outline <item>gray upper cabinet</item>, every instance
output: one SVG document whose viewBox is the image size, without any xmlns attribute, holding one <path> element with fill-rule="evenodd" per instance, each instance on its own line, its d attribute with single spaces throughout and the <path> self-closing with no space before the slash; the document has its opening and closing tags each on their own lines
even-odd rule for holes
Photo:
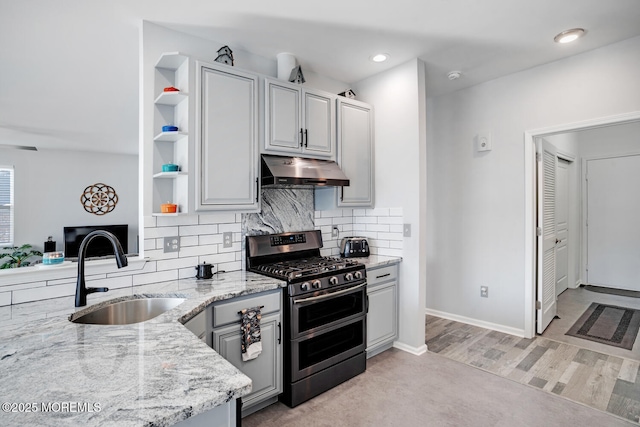
<svg viewBox="0 0 640 427">
<path fill-rule="evenodd" d="M 350 186 L 339 188 L 337 205 L 341 207 L 373 207 L 374 203 L 374 145 L 373 122 L 373 107 L 367 104 L 347 98 L 338 97 L 337 106 L 337 139 L 338 152 L 337 161 L 350 181 Z"/>
<path fill-rule="evenodd" d="M 258 153 L 258 93 L 259 81 L 256 75 L 238 70 L 226 65 L 204 63 L 197 61 L 196 66 L 196 173 L 195 186 L 197 211 L 220 210 L 231 210 L 249 212 L 259 210 L 258 196 L 259 192 L 258 175 L 259 158 Z"/>
<path fill-rule="evenodd" d="M 298 85 L 266 78 L 265 83 L 265 151 L 283 154 L 291 154 L 304 155 L 308 157 L 323 157 L 333 158 L 335 154 L 335 95 L 325 92 L 303 88 Z"/>
</svg>

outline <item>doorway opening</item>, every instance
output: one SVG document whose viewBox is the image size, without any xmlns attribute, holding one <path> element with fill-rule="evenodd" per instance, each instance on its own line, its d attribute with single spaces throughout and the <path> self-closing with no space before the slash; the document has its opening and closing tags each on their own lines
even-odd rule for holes
<svg viewBox="0 0 640 427">
<path fill-rule="evenodd" d="M 525 317 L 525 337 L 530 338 L 535 337 L 537 327 L 541 326 L 537 318 L 546 317 L 545 321 L 549 321 L 550 310 L 543 316 L 543 312 L 551 303 L 555 303 L 556 292 L 555 259 L 555 249 L 553 253 L 553 263 L 554 273 L 553 277 L 546 277 L 547 285 L 546 306 L 544 306 L 545 295 L 542 288 L 538 293 L 538 285 L 544 282 L 543 276 L 545 256 L 543 248 L 545 236 L 547 239 L 547 248 L 551 247 L 549 242 L 559 240 L 555 233 L 555 216 L 553 220 L 554 224 L 552 236 L 548 233 L 540 237 L 537 233 L 544 233 L 537 218 L 542 215 L 542 211 L 538 209 L 544 202 L 544 195 L 539 193 L 539 189 L 545 186 L 544 180 L 539 180 L 540 166 L 544 167 L 542 160 L 544 153 L 540 152 L 540 163 L 536 156 L 536 143 L 541 147 L 541 142 L 544 138 L 548 139 L 560 134 L 594 129 L 640 121 L 640 111 L 626 114 L 613 116 L 529 131 L 525 132 L 525 305 L 524 309 Z M 580 271 L 572 281 L 568 274 L 568 287 L 574 286 L 587 277 Z M 580 242 L 580 265 L 587 265 L 584 261 L 584 242 Z M 547 268 L 551 263 L 551 251 L 546 254 Z M 554 153 L 553 169 L 555 174 L 558 156 Z M 553 285 L 553 302 L 550 297 L 551 281 Z M 574 166 L 583 166 L 578 162 L 574 162 Z M 540 206 L 538 203 L 539 197 L 542 197 Z M 582 216 L 577 220 L 582 223 Z M 552 167 L 548 164 L 548 171 Z M 555 209 L 555 201 L 552 207 Z M 547 210 L 552 208 L 548 205 Z"/>
</svg>

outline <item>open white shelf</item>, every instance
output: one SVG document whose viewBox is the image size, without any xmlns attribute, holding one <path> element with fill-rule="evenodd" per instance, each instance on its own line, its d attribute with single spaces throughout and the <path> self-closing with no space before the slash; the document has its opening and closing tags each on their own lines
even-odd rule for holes
<svg viewBox="0 0 640 427">
<path fill-rule="evenodd" d="M 181 171 L 177 171 L 175 172 L 160 172 L 153 175 L 153 178 L 160 178 L 173 179 L 179 176 L 186 176 L 189 174 L 186 172 Z"/>
<path fill-rule="evenodd" d="M 171 91 L 167 92 L 163 92 L 158 95 L 154 102 L 158 105 L 163 105 L 174 106 L 179 104 L 184 100 L 188 99 L 188 94 L 181 91 Z"/>
<path fill-rule="evenodd" d="M 158 217 L 162 216 L 171 217 L 179 216 L 183 215 L 187 215 L 187 213 L 179 212 L 175 213 L 152 213 L 152 216 Z"/>
<path fill-rule="evenodd" d="M 154 137 L 154 141 L 165 142 L 174 142 L 184 137 L 188 136 L 188 132 L 175 131 L 171 131 L 173 132 L 162 132 L 157 135 Z"/>
<path fill-rule="evenodd" d="M 179 68 L 183 63 L 190 58 L 186 55 L 182 54 L 179 52 L 166 52 L 161 55 L 154 68 L 162 68 L 171 70 L 175 70 Z"/>
</svg>

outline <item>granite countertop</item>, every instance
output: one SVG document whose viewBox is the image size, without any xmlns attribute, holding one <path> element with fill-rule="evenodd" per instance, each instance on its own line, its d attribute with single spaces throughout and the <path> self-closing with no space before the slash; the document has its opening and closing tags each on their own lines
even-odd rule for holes
<svg viewBox="0 0 640 427">
<path fill-rule="evenodd" d="M 402 261 L 402 257 L 387 256 L 375 255 L 371 255 L 368 257 L 363 257 L 351 258 L 365 265 L 367 269 L 379 267 L 386 265 L 396 264 Z"/>
<path fill-rule="evenodd" d="M 12 403 L 28 403 L 32 412 L 5 412 L 5 405 L 0 415 L 0 426 L 21 425 L 58 426 L 64 425 L 135 426 L 145 425 L 168 426 L 245 395 L 251 391 L 251 380 L 181 325 L 213 302 L 243 295 L 267 291 L 285 286 L 285 282 L 244 271 L 218 274 L 211 280 L 185 279 L 110 291 L 104 294 L 89 294 L 87 307 L 75 309 L 73 296 L 5 307 L 0 312 L 0 377 L 2 381 L 0 401 Z M 110 301 L 138 297 L 171 296 L 186 298 L 185 302 L 161 315 L 144 323 L 116 326 L 73 324 L 67 319 L 72 313 L 89 311 Z M 42 413 L 43 404 L 50 404 L 56 412 Z M 59 411 L 67 401 L 71 403 L 67 411 Z"/>
</svg>

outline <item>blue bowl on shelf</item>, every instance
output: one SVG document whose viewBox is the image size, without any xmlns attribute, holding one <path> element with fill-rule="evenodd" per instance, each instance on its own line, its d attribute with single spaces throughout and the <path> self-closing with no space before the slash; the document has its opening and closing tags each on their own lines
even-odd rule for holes
<svg viewBox="0 0 640 427">
<path fill-rule="evenodd" d="M 162 166 L 162 172 L 175 172 L 179 171 L 179 165 L 173 164 L 165 164 L 163 165 Z"/>
<path fill-rule="evenodd" d="M 166 125 L 162 127 L 162 132 L 173 132 L 178 131 L 178 126 Z"/>
</svg>

